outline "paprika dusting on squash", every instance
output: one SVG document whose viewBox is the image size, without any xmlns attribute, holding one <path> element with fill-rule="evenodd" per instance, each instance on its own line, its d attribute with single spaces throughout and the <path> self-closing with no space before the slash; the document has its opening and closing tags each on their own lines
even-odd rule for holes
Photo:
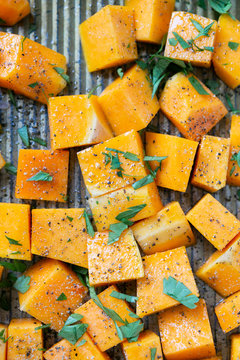
<svg viewBox="0 0 240 360">
<path fill-rule="evenodd" d="M 12 26 L 14 25 L 25 17 L 29 14 L 30 14 L 30 5 L 28 0 L 0 0 L 0 25 L 2 26 L 6 25 L 8 26 Z"/>
</svg>

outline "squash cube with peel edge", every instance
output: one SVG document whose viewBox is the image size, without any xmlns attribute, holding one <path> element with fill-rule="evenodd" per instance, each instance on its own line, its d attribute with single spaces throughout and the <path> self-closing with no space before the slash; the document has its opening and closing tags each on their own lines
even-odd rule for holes
<svg viewBox="0 0 240 360">
<path fill-rule="evenodd" d="M 227 181 L 228 184 L 234 186 L 240 186 L 240 116 L 238 115 L 234 115 L 233 114 L 231 123 L 230 142 L 230 151 L 228 168 Z"/>
<path fill-rule="evenodd" d="M 107 353 L 103 352 L 96 346 L 94 342 L 91 338 L 86 332 L 79 340 L 76 344 L 75 347 L 72 347 L 71 354 L 71 359 L 74 360 L 92 360 L 90 359 L 99 360 L 111 360 Z M 83 345 L 80 345 L 81 341 L 85 341 Z"/>
<path fill-rule="evenodd" d="M 231 337 L 231 360 L 238 360 L 239 358 L 240 341 L 240 334 L 233 334 Z"/>
<path fill-rule="evenodd" d="M 75 273 L 66 265 L 60 261 L 49 259 L 43 259 L 30 267 L 23 275 L 30 277 L 30 288 L 24 294 L 19 293 L 20 310 L 26 312 L 46 324 L 51 324 L 51 328 L 57 331 L 60 331 L 71 312 L 80 306 L 88 290 L 82 284 Z M 65 295 L 66 299 L 62 301 L 57 300 L 62 293 Z"/>
<path fill-rule="evenodd" d="M 107 68 L 124 64 L 136 60 L 138 57 L 136 41 L 136 37 L 134 19 L 134 14 L 132 10 L 124 6 L 109 5 L 104 7 L 98 12 L 83 22 L 79 27 L 81 42 L 85 59 L 89 72 L 91 72 Z"/>
<path fill-rule="evenodd" d="M 0 153 L 0 169 L 1 169 L 5 166 L 6 162 L 2 155 L 1 156 L 1 151 Z"/>
<path fill-rule="evenodd" d="M 7 355 L 7 342 L 4 342 L 4 341 L 0 339 L 0 358 L 1 360 L 5 360 Z M 0 332 L 2 336 L 3 339 L 7 339 L 8 337 L 8 330 L 6 325 L 0 323 Z"/>
<path fill-rule="evenodd" d="M 221 301 L 215 308 L 215 312 L 221 328 L 224 333 L 227 333 L 236 328 L 240 325 L 240 291 L 237 292 Z"/>
<path fill-rule="evenodd" d="M 52 346 L 51 348 L 44 352 L 43 357 L 47 360 L 71 360 L 71 353 L 72 347 L 73 347 L 71 343 L 64 339 L 63 339 Z"/>
<path fill-rule="evenodd" d="M 9 1 L 4 0 L 0 0 L 0 10 L 1 26 L 7 25 L 8 26 L 13 26 L 29 14 L 30 14 L 31 8 L 30 10 L 30 5 L 28 0 L 7 0 Z"/>
</svg>

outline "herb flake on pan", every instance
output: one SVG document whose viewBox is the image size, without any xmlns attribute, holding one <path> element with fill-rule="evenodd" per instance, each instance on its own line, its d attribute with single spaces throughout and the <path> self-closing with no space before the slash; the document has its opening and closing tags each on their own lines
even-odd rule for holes
<svg viewBox="0 0 240 360">
<path fill-rule="evenodd" d="M 228 106 L 230 110 L 233 114 L 240 114 L 240 110 L 236 109 L 232 103 L 229 95 L 227 93 L 225 96 Z"/>
<path fill-rule="evenodd" d="M 23 143 L 26 147 L 29 147 L 30 145 L 30 141 L 28 131 L 28 129 L 26 125 L 22 126 L 24 127 L 18 129 L 18 133 Z"/>
<path fill-rule="evenodd" d="M 117 71 L 118 76 L 122 79 L 124 75 L 123 69 L 122 68 L 118 68 Z"/>
<path fill-rule="evenodd" d="M 190 309 L 192 309 L 196 308 L 196 304 L 199 300 L 199 298 L 195 295 L 193 295 L 191 291 L 181 282 L 170 276 L 168 279 L 164 278 L 163 281 L 163 293 L 171 297 L 182 304 Z"/>
<path fill-rule="evenodd" d="M 13 175 L 17 175 L 17 168 L 12 164 L 8 162 L 4 165 L 4 167 L 9 174 Z"/>
<path fill-rule="evenodd" d="M 212 8 L 212 9 L 221 14 L 227 13 L 231 8 L 232 6 L 231 0 L 208 0 L 210 5 Z"/>
</svg>

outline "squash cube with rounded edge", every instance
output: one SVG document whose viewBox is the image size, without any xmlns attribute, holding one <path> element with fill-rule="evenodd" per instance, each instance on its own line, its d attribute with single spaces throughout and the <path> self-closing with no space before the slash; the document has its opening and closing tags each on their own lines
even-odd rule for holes
<svg viewBox="0 0 240 360">
<path fill-rule="evenodd" d="M 91 72 L 107 68 L 121 65 L 136 60 L 138 57 L 136 41 L 136 37 L 134 19 L 134 14 L 132 10 L 126 7 L 113 5 L 109 5 L 104 7 L 99 11 L 82 23 L 79 27 L 81 42 L 85 59 L 89 72 Z"/>
<path fill-rule="evenodd" d="M 30 14 L 31 8 L 30 10 L 30 5 L 28 0 L 0 0 L 0 12 L 1 26 L 7 25 L 8 26 L 13 26 L 29 14 Z"/>
<path fill-rule="evenodd" d="M 240 325 L 240 291 L 237 292 L 221 301 L 215 308 L 215 312 L 219 322 L 221 328 L 224 333 L 227 333 L 232 330 L 236 328 Z"/>
<path fill-rule="evenodd" d="M 3 342 L 0 338 L 0 358 L 1 360 L 5 360 L 7 355 L 7 342 Z M 8 337 L 8 330 L 6 325 L 2 324 L 0 324 L 0 333 L 4 330 L 3 334 L 2 335 L 4 338 L 5 339 L 9 338 Z"/>
<path fill-rule="evenodd" d="M 0 152 L 0 169 L 2 169 L 5 165 L 6 164 L 5 160 L 1 154 Z"/>
<path fill-rule="evenodd" d="M 97 360 L 110 360 L 110 357 L 104 352 L 98 349 L 94 342 L 91 338 L 86 332 L 79 340 L 73 348 L 72 346 L 71 355 L 71 360 L 92 360 L 90 359 Z M 81 341 L 85 341 L 84 345 L 80 345 Z"/>
<path fill-rule="evenodd" d="M 72 344 L 65 339 L 63 339 L 52 346 L 51 348 L 44 352 L 43 357 L 47 360 L 71 360 L 71 356 Z"/>
<path fill-rule="evenodd" d="M 233 114 L 231 123 L 230 142 L 230 151 L 228 168 L 227 181 L 228 184 L 234 186 L 240 186 L 240 164 L 238 160 L 237 162 L 237 157 L 240 152 L 240 116 L 238 115 L 234 115 Z"/>
<path fill-rule="evenodd" d="M 233 334 L 231 337 L 231 358 L 229 359 L 233 360 L 237 360 L 239 359 L 240 347 L 240 334 Z"/>
</svg>

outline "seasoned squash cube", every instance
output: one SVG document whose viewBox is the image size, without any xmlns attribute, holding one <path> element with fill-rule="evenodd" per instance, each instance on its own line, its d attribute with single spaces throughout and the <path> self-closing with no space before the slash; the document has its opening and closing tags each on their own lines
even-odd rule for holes
<svg viewBox="0 0 240 360">
<path fill-rule="evenodd" d="M 167 360 L 181 360 L 202 359 L 205 357 L 212 357 L 216 355 L 206 304 L 204 300 L 200 299 L 195 309 L 190 309 L 182 305 L 169 309 L 160 313 L 158 318 L 159 322 L 160 335 L 161 337 L 163 352 Z"/>
<path fill-rule="evenodd" d="M 175 126 L 176 126 L 183 136 L 191 140 L 200 141 L 203 135 L 207 134 L 228 112 L 224 105 L 205 85 L 198 80 L 209 95 L 200 95 L 193 85 L 190 83 L 189 78 L 193 79 L 191 74 L 187 75 L 182 73 L 178 73 L 169 79 L 166 84 L 160 98 L 160 107 L 162 111 Z"/>
<path fill-rule="evenodd" d="M 107 353 L 100 351 L 93 341 L 90 336 L 86 333 L 79 339 L 80 340 L 76 343 L 76 347 L 72 347 L 71 355 L 71 359 L 74 360 L 92 360 L 90 359 L 97 360 L 110 360 L 109 355 L 108 357 Z M 85 341 L 83 345 L 80 345 L 81 341 Z"/>
<path fill-rule="evenodd" d="M 59 72 L 66 73 L 66 57 L 40 44 L 20 35 L 0 32 L 0 46 L 1 50 L 0 67 L 0 86 L 6 88 L 13 90 L 17 93 L 24 95 L 34 100 L 47 104 L 49 96 L 55 96 L 64 89 L 67 84 Z"/>
<path fill-rule="evenodd" d="M 237 360 L 239 359 L 240 345 L 240 334 L 233 334 L 231 337 L 231 360 Z"/>
<path fill-rule="evenodd" d="M 9 338 L 8 342 L 7 359 L 10 360 L 24 360 L 28 359 L 41 360 L 43 359 L 42 353 L 43 345 L 43 338 L 42 329 L 36 329 L 42 325 L 38 320 L 32 319 L 27 318 L 25 319 L 12 319 L 9 325 L 8 330 L 8 334 Z"/>
<path fill-rule="evenodd" d="M 51 140 L 51 146 L 53 150 L 95 144 L 109 139 L 113 137 L 112 132 L 102 111 L 98 103 L 97 96 L 92 95 L 90 98 L 86 95 L 72 95 L 70 96 L 53 97 L 49 99 L 48 111 Z"/>
<path fill-rule="evenodd" d="M 7 342 L 4 342 L 4 341 L 0 339 L 0 359 L 2 360 L 6 360 L 7 352 Z M 1 334 L 3 332 L 2 336 L 5 341 L 8 337 L 8 330 L 6 325 L 2 324 L 0 324 L 0 330 Z"/>
<path fill-rule="evenodd" d="M 7 258 L 23 260 L 31 260 L 32 258 L 30 247 L 30 205 L 18 204 L 0 203 L 0 257 Z"/>
<path fill-rule="evenodd" d="M 16 198 L 25 199 L 31 199 L 66 202 L 67 194 L 68 175 L 69 153 L 68 151 L 60 150 L 53 152 L 50 150 L 37 150 L 21 149 L 19 152 L 17 177 L 15 194 Z M 43 175 L 46 174 L 46 177 Z"/>
<path fill-rule="evenodd" d="M 240 163 L 237 157 L 240 151 L 240 116 L 238 115 L 233 115 L 232 118 L 231 126 L 230 139 L 230 151 L 228 169 L 227 182 L 229 185 L 236 186 L 240 186 Z"/>
<path fill-rule="evenodd" d="M 124 64 L 135 60 L 138 56 L 136 42 L 136 37 L 133 11 L 127 7 L 108 5 L 82 23 L 79 28 L 82 46 L 87 66 L 90 72 Z"/>
<path fill-rule="evenodd" d="M 195 243 L 195 239 L 192 230 L 180 205 L 178 202 L 171 202 L 155 215 L 153 216 L 138 222 L 131 227 L 134 237 L 146 255 L 164 251 L 183 246 L 190 246 Z"/>
<path fill-rule="evenodd" d="M 0 169 L 2 169 L 6 163 L 5 160 L 1 154 L 1 151 L 0 154 Z"/>
<path fill-rule="evenodd" d="M 221 301 L 215 308 L 215 312 L 219 322 L 220 326 L 224 333 L 226 333 L 236 328 L 240 325 L 240 291 L 238 291 L 238 292 Z"/>
<path fill-rule="evenodd" d="M 0 0 L 0 10 L 1 26 L 5 25 L 12 26 L 14 25 L 25 17 L 29 14 L 30 14 L 30 5 L 28 0 Z"/>
<path fill-rule="evenodd" d="M 134 130 L 111 139 L 105 142 L 78 152 L 78 159 L 86 186 L 91 196 L 96 197 L 124 187 L 146 176 L 147 174 L 143 160 L 144 156 L 144 150 L 140 135 Z M 136 156 L 133 158 L 128 156 L 129 152 Z M 117 153 L 107 149 L 117 150 Z M 114 166 L 114 162 L 120 166 Z M 111 156 L 113 156 L 114 160 L 111 160 Z M 122 171 L 119 170 L 121 166 Z"/>
<path fill-rule="evenodd" d="M 218 23 L 218 29 L 216 35 L 216 42 L 214 51 L 213 60 L 214 69 L 219 78 L 225 82 L 230 88 L 234 89 L 240 85 L 240 64 L 239 60 L 240 54 L 240 47 L 238 46 L 240 42 L 240 23 L 237 19 L 233 19 L 230 15 L 226 14 L 222 14 L 219 18 Z"/>
<path fill-rule="evenodd" d="M 147 132 L 146 135 L 146 154 L 149 156 L 168 156 L 161 164 L 161 170 L 158 171 L 156 179 L 156 185 L 178 191 L 186 192 L 196 152 L 198 146 L 198 142 L 174 136 L 162 134 Z M 150 164 L 153 170 L 157 168 L 158 163 L 153 160 Z"/>
<path fill-rule="evenodd" d="M 188 212 L 187 217 L 188 221 L 214 246 L 219 250 L 222 250 L 240 231 L 240 221 L 232 214 L 217 200 L 210 194 L 207 194 Z"/>
<path fill-rule="evenodd" d="M 114 191 L 108 194 L 101 196 L 97 198 L 90 198 L 89 203 L 98 232 L 99 231 L 108 230 L 111 224 L 117 223 L 116 217 L 121 213 L 128 210 L 129 208 L 141 205 L 147 205 L 142 209 L 130 220 L 134 221 L 141 220 L 157 213 L 163 206 L 155 183 L 151 183 L 136 190 L 131 186 L 128 186 L 119 190 Z"/>
<path fill-rule="evenodd" d="M 228 167 L 228 163 L 230 147 L 230 139 L 220 138 L 222 137 L 207 136 L 203 136 L 198 150 L 191 182 L 192 185 L 202 188 L 209 192 L 215 192 L 225 187 Z"/>
<path fill-rule="evenodd" d="M 137 315 L 141 317 L 158 312 L 178 304 L 179 302 L 163 293 L 163 279 L 171 276 L 185 285 L 190 289 L 193 294 L 198 296 L 198 291 L 187 255 L 185 247 L 181 247 L 176 249 L 171 250 L 146 256 L 143 259 L 144 272 L 145 274 L 144 278 L 137 280 L 137 294 L 138 298 L 137 305 Z"/>
<path fill-rule="evenodd" d="M 73 346 L 66 340 L 64 339 L 54 345 L 43 354 L 44 359 L 49 360 L 71 360 L 71 351 Z"/>
<path fill-rule="evenodd" d="M 25 273 L 25 276 L 30 276 L 30 288 L 24 294 L 19 293 L 20 310 L 26 312 L 46 324 L 51 324 L 51 328 L 57 331 L 61 330 L 70 313 L 74 311 L 77 307 L 81 305 L 83 299 L 86 294 L 87 290 L 82 284 L 74 272 L 62 262 L 50 259 L 43 259 L 30 267 Z M 58 299 L 61 294 L 64 294 L 67 299 L 59 301 Z"/>
<path fill-rule="evenodd" d="M 145 128 L 159 111 L 159 104 L 156 96 L 152 97 L 152 87 L 149 81 L 148 75 L 146 71 L 142 70 L 139 66 L 136 65 L 129 69 L 124 75 L 122 79 L 120 77 L 110 84 L 102 93 L 99 98 L 99 102 L 116 136 L 133 129 L 138 130 Z"/>
<path fill-rule="evenodd" d="M 196 66 L 207 67 L 208 69 L 211 65 L 211 62 L 213 55 L 215 39 L 217 28 L 217 21 L 194 14 L 181 11 L 177 12 L 173 12 L 170 23 L 167 41 L 164 55 L 168 57 L 189 62 Z M 206 29 L 206 35 L 199 35 L 204 32 L 199 30 Z"/>
<path fill-rule="evenodd" d="M 49 257 L 50 258 L 59 260 L 87 268 L 88 267 L 87 252 L 87 236 L 85 219 L 83 215 L 85 209 L 36 209 L 32 211 L 32 245 L 31 250 L 32 254 Z"/>
</svg>

